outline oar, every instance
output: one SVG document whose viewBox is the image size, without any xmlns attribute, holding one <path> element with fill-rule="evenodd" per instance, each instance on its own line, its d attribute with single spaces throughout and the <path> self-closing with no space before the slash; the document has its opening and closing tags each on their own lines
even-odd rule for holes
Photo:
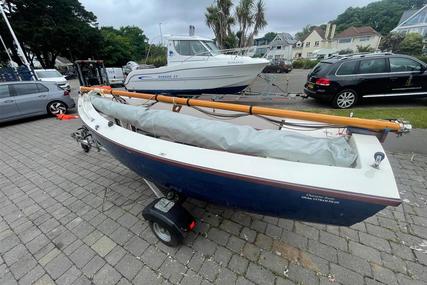
<svg viewBox="0 0 427 285">
<path fill-rule="evenodd" d="M 377 120 L 346 117 L 306 112 L 271 108 L 257 106 L 226 103 L 195 99 L 150 94 L 133 92 L 118 90 L 114 90 L 110 88 L 90 87 L 79 87 L 82 93 L 96 90 L 102 93 L 141 99 L 152 100 L 160 102 L 178 105 L 182 105 L 202 107 L 227 110 L 257 115 L 261 115 L 288 118 L 302 120 L 319 122 L 342 126 L 362 128 L 377 131 L 386 130 L 399 133 L 408 132 L 411 127 L 409 124 L 397 121 Z"/>
</svg>

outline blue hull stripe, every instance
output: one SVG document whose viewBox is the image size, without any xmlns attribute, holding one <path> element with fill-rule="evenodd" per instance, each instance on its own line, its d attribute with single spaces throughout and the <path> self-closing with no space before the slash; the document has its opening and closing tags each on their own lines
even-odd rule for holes
<svg viewBox="0 0 427 285">
<path fill-rule="evenodd" d="M 143 93 L 164 94 L 207 94 L 205 93 L 212 94 L 234 94 L 240 92 L 245 89 L 247 85 L 243 86 L 229 87 L 210 89 L 200 89 L 194 90 L 196 89 L 178 90 L 134 90 L 126 89 L 129 91 L 134 91 Z"/>
<path fill-rule="evenodd" d="M 268 183 L 246 179 L 241 177 L 221 174 L 207 171 L 198 171 L 177 163 L 169 163 L 151 155 L 132 150 L 109 140 L 93 131 L 94 135 L 111 154 L 125 165 L 140 175 L 163 187 L 176 191 L 190 197 L 228 207 L 237 208 L 256 213 L 311 222 L 348 226 L 359 222 L 373 215 L 384 208 L 385 204 L 375 204 L 376 201 L 362 201 L 339 198 L 335 196 L 311 193 L 310 188 L 298 187 L 301 189 L 279 187 Z M 396 200 L 392 203 L 397 205 L 401 202 Z"/>
</svg>

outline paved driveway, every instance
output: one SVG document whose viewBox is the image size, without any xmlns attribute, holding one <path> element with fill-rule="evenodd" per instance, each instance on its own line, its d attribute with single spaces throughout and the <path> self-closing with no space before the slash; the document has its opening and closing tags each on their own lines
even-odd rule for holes
<svg viewBox="0 0 427 285">
<path fill-rule="evenodd" d="M 183 247 L 169 248 L 158 242 L 141 216 L 141 211 L 154 197 L 140 178 L 106 153 L 92 152 L 86 155 L 70 137 L 70 133 L 80 126 L 80 121 L 59 121 L 50 117 L 1 126 L 0 137 L 0 284 L 99 284 L 353 284 L 424 284 L 427 279 L 427 156 L 403 154 L 389 154 L 404 203 L 401 207 L 385 209 L 377 215 L 350 228 L 311 224 L 263 216 L 223 208 L 190 199 L 186 206 L 199 219 L 197 231 L 187 238 Z M 103 203 L 104 191 L 107 187 L 107 199 Z"/>
</svg>

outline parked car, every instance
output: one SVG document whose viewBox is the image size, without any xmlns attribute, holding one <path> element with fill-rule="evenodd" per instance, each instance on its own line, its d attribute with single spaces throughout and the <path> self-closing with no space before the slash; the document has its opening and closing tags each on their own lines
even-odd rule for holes
<svg viewBox="0 0 427 285">
<path fill-rule="evenodd" d="M 17 82 L 8 82 L 0 83 L 0 122 L 9 121 L 34 116 L 46 114 L 57 115 L 57 114 L 66 113 L 68 109 L 75 107 L 75 101 L 70 97 L 69 91 L 61 89 L 55 82 L 26 81 L 19 81 Z"/>
<path fill-rule="evenodd" d="M 262 73 L 281 73 L 285 72 L 286 73 L 290 72 L 293 68 L 292 66 L 292 62 L 288 60 L 284 60 L 283 59 L 279 60 L 274 60 L 268 65 L 263 69 Z"/>
<path fill-rule="evenodd" d="M 36 69 L 35 71 L 36 75 L 40 81 L 50 82 L 54 82 L 60 87 L 65 90 L 71 91 L 70 90 L 70 86 L 65 77 L 65 76 L 55 69 Z"/>
<path fill-rule="evenodd" d="M 372 53 L 374 54 L 351 55 L 340 57 L 333 57 L 322 61 L 316 65 L 308 75 L 304 90 L 305 94 L 311 97 L 331 103 L 333 107 L 342 109 L 351 108 L 361 100 L 366 98 L 413 97 L 427 96 L 427 81 L 426 64 L 416 58 L 404 55 L 387 53 Z"/>
<path fill-rule="evenodd" d="M 106 68 L 106 71 L 109 83 L 112 85 L 118 84 L 123 85 L 125 78 L 123 71 L 123 69 L 119 67 L 113 67 L 111 68 Z"/>
</svg>

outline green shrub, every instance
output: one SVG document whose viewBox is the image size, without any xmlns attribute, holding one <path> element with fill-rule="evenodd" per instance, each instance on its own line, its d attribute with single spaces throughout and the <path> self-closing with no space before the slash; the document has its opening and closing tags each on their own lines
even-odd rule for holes
<svg viewBox="0 0 427 285">
<path fill-rule="evenodd" d="M 167 63 L 166 55 L 162 55 L 164 56 L 152 56 L 148 57 L 146 64 L 153 65 L 156 67 L 158 67 L 166 65 Z"/>
<path fill-rule="evenodd" d="M 427 55 L 423 55 L 421 56 L 417 56 L 417 58 L 427 64 Z"/>
<path fill-rule="evenodd" d="M 399 48 L 401 53 L 410 55 L 414 55 L 414 56 L 423 54 L 422 53 L 423 45 L 423 38 L 420 34 L 416 33 L 408 33 L 400 44 Z"/>
<path fill-rule="evenodd" d="M 319 62 L 318 60 L 302 59 L 296 59 L 298 60 L 294 60 L 292 64 L 294 69 L 310 69 L 314 67 Z"/>
</svg>

